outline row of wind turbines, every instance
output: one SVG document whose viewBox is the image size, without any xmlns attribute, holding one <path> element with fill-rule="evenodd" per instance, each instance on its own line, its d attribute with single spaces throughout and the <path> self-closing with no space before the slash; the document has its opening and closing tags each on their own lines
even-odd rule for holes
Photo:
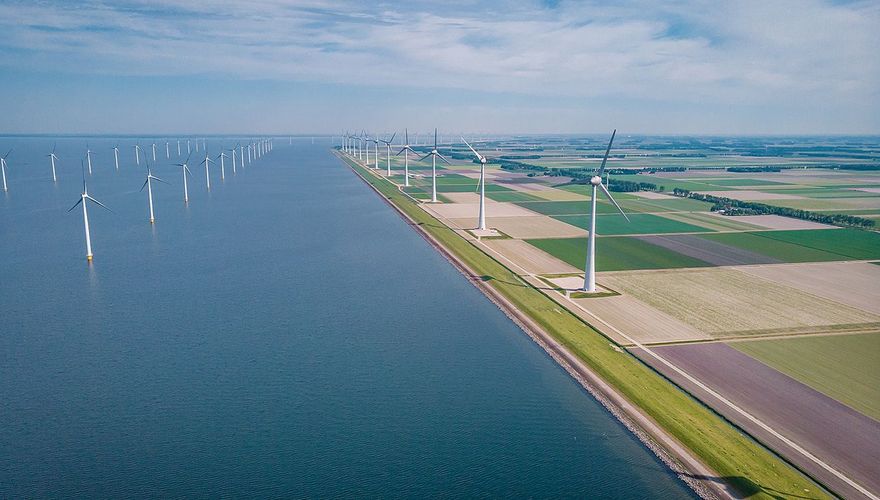
<svg viewBox="0 0 880 500">
<path fill-rule="evenodd" d="M 252 163 L 274 149 L 273 138 L 263 138 L 245 145 L 239 143 L 229 149 L 222 149 L 215 159 L 220 161 L 221 180 L 225 180 L 225 159 L 231 157 L 233 174 L 237 173 L 237 165 L 243 167 Z M 105 209 L 112 210 L 89 194 L 86 170 L 86 163 L 88 163 L 88 175 L 92 176 L 92 167 L 91 156 L 94 152 L 86 145 L 86 159 L 80 161 L 83 187 L 79 199 L 67 212 L 70 212 L 79 206 L 82 206 L 87 263 L 93 262 L 93 254 L 87 203 L 92 202 Z M 154 175 L 149 159 L 145 156 L 146 178 L 139 192 L 147 191 L 150 225 L 156 222 L 153 195 L 153 182 L 169 183 Z M 184 162 L 173 164 L 181 168 L 183 185 L 183 202 L 189 204 L 188 176 L 193 176 L 188 166 L 192 152 L 191 148 Z M 200 164 L 204 165 L 207 191 L 211 190 L 210 164 L 216 164 L 207 151 L 204 141 L 201 146 L 206 155 Z M 49 155 L 53 177 L 53 182 L 57 182 L 56 163 L 59 159 L 53 146 L 53 150 Z M 119 149 L 118 145 L 113 148 L 115 166 L 119 171 Z M 134 145 L 136 165 L 140 165 L 140 145 Z M 3 157 L 4 189 L 5 187 L 5 158 L 9 153 Z M 166 158 L 170 158 L 170 152 L 166 141 Z M 156 161 L 155 144 L 153 150 L 153 165 Z M 186 147 L 190 148 L 189 140 Z"/>
<path fill-rule="evenodd" d="M 629 218 L 613 197 L 603 182 L 602 178 L 616 133 L 616 128 L 612 133 L 600 166 L 589 181 L 591 187 L 590 208 L 590 217 L 587 242 L 587 251 L 583 291 L 593 293 L 597 292 L 595 271 L 597 194 L 600 189 L 629 223 Z M 379 169 L 379 143 L 386 145 L 386 177 L 389 181 L 392 175 L 391 160 L 391 145 L 396 133 L 386 140 L 376 136 L 371 137 L 363 130 L 360 134 L 343 133 L 339 149 L 353 160 L 362 162 L 366 168 L 370 168 L 370 144 L 374 145 L 373 169 Z M 486 216 L 485 187 L 486 189 L 485 169 L 490 160 L 475 149 L 465 138 L 461 136 L 461 141 L 470 149 L 480 164 L 480 174 L 477 188 L 480 193 L 477 231 L 487 231 Z M 429 153 L 421 157 L 418 161 L 424 161 L 430 156 L 432 160 L 432 188 L 431 203 L 437 203 L 437 183 L 436 170 L 438 157 L 447 164 L 451 163 L 438 151 L 437 129 L 434 130 L 434 146 Z M 404 141 L 396 156 L 404 155 L 404 183 L 401 189 L 409 186 L 409 154 L 418 156 L 409 143 L 408 133 L 405 128 Z"/>
</svg>

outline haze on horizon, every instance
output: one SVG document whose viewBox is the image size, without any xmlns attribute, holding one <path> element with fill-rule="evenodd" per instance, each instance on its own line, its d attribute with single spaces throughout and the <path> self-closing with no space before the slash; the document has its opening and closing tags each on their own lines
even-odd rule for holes
<svg viewBox="0 0 880 500">
<path fill-rule="evenodd" d="M 356 1 L 267 1 L 258 7 L 242 0 L 195 0 L 186 2 L 122 0 L 108 4 L 97 0 L 33 2 L 10 0 L 0 3 L 0 133 L 104 133 L 135 134 L 334 133 L 355 127 L 376 131 L 439 129 L 488 133 L 604 133 L 615 127 L 627 133 L 689 134 L 880 134 L 880 29 L 880 3 L 873 1 L 750 1 L 723 3 L 695 0 L 656 3 L 636 0 L 613 5 L 600 2 L 383 2 L 374 8 Z"/>
</svg>

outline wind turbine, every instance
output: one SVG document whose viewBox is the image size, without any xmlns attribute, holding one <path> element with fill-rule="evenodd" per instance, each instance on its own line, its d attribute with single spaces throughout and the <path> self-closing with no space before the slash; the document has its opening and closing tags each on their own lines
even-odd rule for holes
<svg viewBox="0 0 880 500">
<path fill-rule="evenodd" d="M 152 175 L 151 170 L 148 163 L 147 170 L 147 176 L 145 182 L 142 186 L 140 190 L 142 192 L 145 186 L 148 192 L 149 206 L 149 220 L 152 225 L 155 221 L 154 213 L 151 183 L 152 179 L 153 180 L 167 184 L 167 182 L 159 178 Z"/>
<path fill-rule="evenodd" d="M 56 169 L 56 161 L 58 158 L 55 153 L 57 144 L 53 146 L 52 152 L 47 156 L 50 158 L 53 180 L 53 182 L 57 182 Z"/>
<path fill-rule="evenodd" d="M 113 148 L 112 149 L 114 152 L 115 165 L 117 172 L 119 169 L 119 164 L 118 155 L 119 153 L 118 142 L 117 145 Z"/>
<path fill-rule="evenodd" d="M 139 167 L 139 152 L 141 148 L 140 148 L 139 144 L 135 144 L 134 147 L 136 155 L 136 163 Z M 90 172 L 91 174 L 91 169 Z"/>
<path fill-rule="evenodd" d="M 180 141 L 181 140 L 177 139 L 177 154 L 179 158 L 181 155 L 181 146 Z"/>
<path fill-rule="evenodd" d="M 191 146 L 190 141 L 188 138 L 186 141 L 187 147 L 187 151 L 188 155 L 191 154 Z"/>
<path fill-rule="evenodd" d="M 0 171 L 2 174 L 3 188 L 4 192 L 8 191 L 6 175 L 7 162 L 6 159 L 12 151 L 11 149 L 2 157 L 0 157 Z"/>
<path fill-rule="evenodd" d="M 91 201 L 104 208 L 110 211 L 110 209 L 97 200 L 92 197 L 88 194 L 84 168 L 81 160 L 81 165 L 83 173 L 83 191 L 80 198 L 68 211 L 68 213 L 82 203 L 83 213 L 87 260 L 90 264 L 93 259 L 90 236 L 90 230 L 87 209 L 87 201 Z"/>
<path fill-rule="evenodd" d="M 404 153 L 405 173 L 404 184 L 405 188 L 409 186 L 408 160 L 408 155 L 410 152 L 418 156 L 416 152 L 410 147 L 408 140 L 408 131 L 409 130 L 405 129 L 405 139 L 403 148 L 397 153 L 397 157 L 402 153 Z"/>
<path fill-rule="evenodd" d="M 166 149 L 166 159 L 170 159 L 170 148 L 169 143 L 167 140 L 165 143 Z"/>
<path fill-rule="evenodd" d="M 462 137 L 462 140 L 471 150 L 475 154 L 481 165 L 479 182 L 480 196 L 479 209 L 478 230 L 487 230 L 485 214 L 485 169 L 488 159 L 479 153 Z"/>
<path fill-rule="evenodd" d="M 435 127 L 434 147 L 429 153 L 419 160 L 422 161 L 429 157 L 432 157 L 432 204 L 437 202 L 436 168 L 436 159 L 438 157 L 448 164 L 450 163 L 443 155 L 438 152 L 437 147 L 437 130 Z"/>
<path fill-rule="evenodd" d="M 239 145 L 240 155 L 239 155 L 241 166 L 244 167 L 244 146 L 239 143 Z"/>
<path fill-rule="evenodd" d="M 224 151 L 221 151 L 221 152 L 218 156 L 221 162 L 221 181 L 225 181 L 225 163 L 224 161 L 227 156 Z"/>
<path fill-rule="evenodd" d="M 230 150 L 232 154 L 231 156 L 232 160 L 233 174 L 237 173 L 236 172 L 236 148 L 234 147 Z"/>
<path fill-rule="evenodd" d="M 609 142 L 598 173 L 590 179 L 591 189 L 591 207 L 588 240 L 587 257 L 585 267 L 585 278 L 583 290 L 587 292 L 596 292 L 595 275 L 595 247 L 597 192 L 597 188 L 600 188 L 629 223 L 628 217 L 623 211 L 602 182 L 602 177 L 614 138 L 616 134 L 615 128 Z"/>
<path fill-rule="evenodd" d="M 389 140 L 378 139 L 386 145 L 386 151 L 387 169 L 386 176 L 390 178 L 391 176 L 391 143 L 396 135 L 396 131 Z"/>
<path fill-rule="evenodd" d="M 205 157 L 205 158 L 202 163 L 205 165 L 206 179 L 207 188 L 210 192 L 211 187 L 210 182 L 209 163 L 214 163 L 214 161 L 210 159 L 207 153 L 206 152 Z"/>
<path fill-rule="evenodd" d="M 374 143 L 374 168 L 378 170 L 380 168 L 379 165 L 379 152 L 378 154 L 380 140 L 379 139 L 377 134 L 371 141 Z"/>
<path fill-rule="evenodd" d="M 188 156 L 186 160 L 182 163 L 176 164 L 176 166 L 182 167 L 183 182 L 184 194 L 184 202 L 188 205 L 188 195 L 187 174 L 193 176 L 187 165 L 190 157 Z"/>
<path fill-rule="evenodd" d="M 92 167 L 91 156 L 92 152 L 89 148 L 88 143 L 87 144 L 87 157 L 88 171 L 91 176 L 92 172 Z"/>
<path fill-rule="evenodd" d="M 156 161 L 156 144 L 154 143 L 152 143 L 152 159 L 155 164 Z"/>
</svg>

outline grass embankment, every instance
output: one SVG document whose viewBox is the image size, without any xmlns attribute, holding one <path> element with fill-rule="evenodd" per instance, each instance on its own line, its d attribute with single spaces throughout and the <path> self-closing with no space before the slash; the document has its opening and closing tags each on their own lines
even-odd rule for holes
<svg viewBox="0 0 880 500">
<path fill-rule="evenodd" d="M 348 162 L 371 184 L 417 224 L 474 271 L 482 276 L 489 285 L 531 318 L 599 375 L 650 416 L 662 427 L 696 454 L 726 482 L 745 496 L 770 497 L 782 495 L 825 499 L 825 494 L 806 477 L 654 372 L 626 352 L 618 352 L 607 339 L 537 290 L 521 281 L 519 277 L 424 211 L 385 180 L 374 176 L 361 167 Z"/>
<path fill-rule="evenodd" d="M 731 342 L 730 346 L 739 350 L 825 394 L 875 419 L 880 420 L 880 365 L 876 362 L 880 351 L 880 334 L 869 334 L 834 336 L 816 336 L 743 342 Z"/>
</svg>

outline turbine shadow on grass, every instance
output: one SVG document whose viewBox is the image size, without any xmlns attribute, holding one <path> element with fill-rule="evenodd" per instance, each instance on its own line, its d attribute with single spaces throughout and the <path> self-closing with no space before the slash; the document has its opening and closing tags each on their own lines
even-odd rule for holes
<svg viewBox="0 0 880 500">
<path fill-rule="evenodd" d="M 797 495 L 791 492 L 783 492 L 757 484 L 748 478 L 741 476 L 730 476 L 720 477 L 690 474 L 684 473 L 684 476 L 703 481 L 709 481 L 720 484 L 732 497 L 738 499 L 749 498 L 760 493 L 763 493 L 773 498 L 780 499 L 793 498 L 808 499 L 816 497 Z"/>
</svg>

